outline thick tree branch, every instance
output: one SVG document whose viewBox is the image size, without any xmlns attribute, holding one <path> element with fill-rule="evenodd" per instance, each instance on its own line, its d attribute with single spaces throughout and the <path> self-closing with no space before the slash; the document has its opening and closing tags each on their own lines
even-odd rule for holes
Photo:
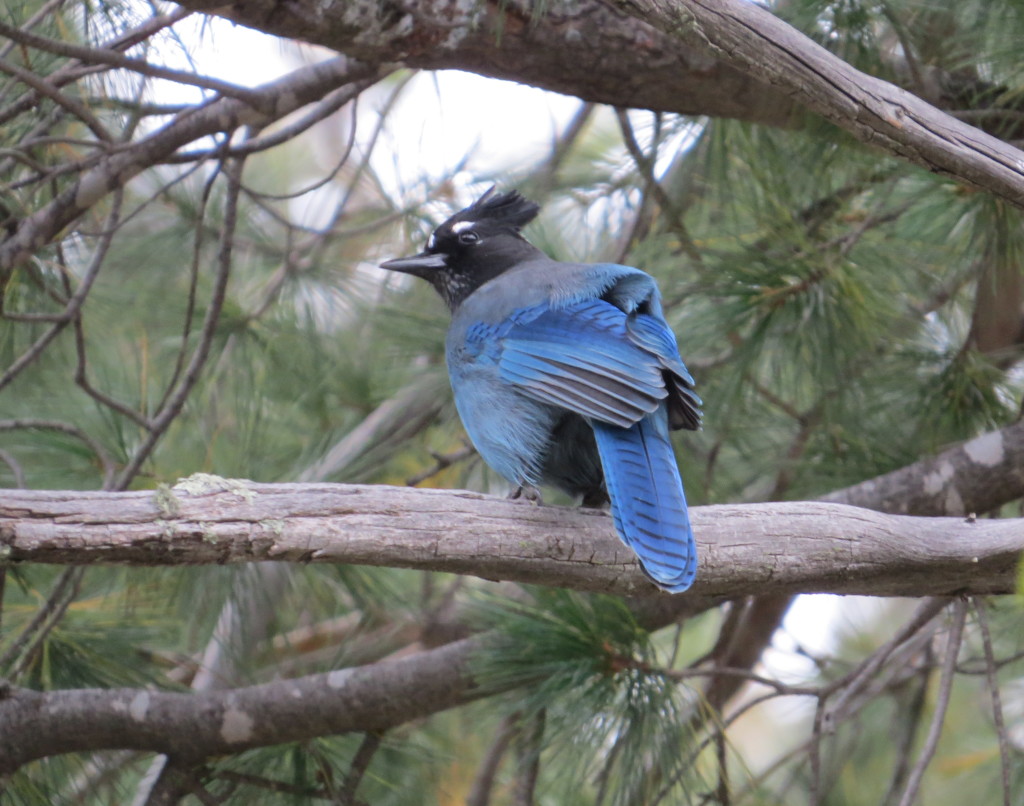
<svg viewBox="0 0 1024 806">
<path fill-rule="evenodd" d="M 260 561 L 323 562 L 390 566 L 439 571 L 617 594 L 653 592 L 627 549 L 618 541 L 606 512 L 533 505 L 462 491 L 419 490 L 381 486 L 264 484 L 195 477 L 170 490 L 111 494 L 11 490 L 0 498 L 0 543 L 8 561 L 166 565 Z M 956 593 L 1007 593 L 1014 589 L 1016 559 L 1024 547 L 1024 520 L 931 519 L 888 515 L 840 505 L 813 502 L 702 507 L 692 511 L 703 564 L 694 592 L 703 596 L 820 592 L 910 596 Z"/>
<path fill-rule="evenodd" d="M 124 494 L 6 491 L 0 494 L 0 555 L 10 562 L 36 552 L 62 551 L 61 540 L 88 552 L 92 534 L 100 535 L 98 549 L 109 559 L 123 550 L 163 563 L 208 557 L 226 561 L 263 558 L 380 561 L 379 537 L 397 564 L 491 573 L 512 566 L 533 580 L 616 592 L 645 586 L 600 513 L 534 506 L 467 493 L 333 485 L 260 485 L 195 476 L 176 489 Z M 0 774 L 36 758 L 56 753 L 131 747 L 165 753 L 185 768 L 215 754 L 345 731 L 377 731 L 485 696 L 470 672 L 470 660 L 486 639 L 477 636 L 397 661 L 234 690 L 191 695 L 139 690 L 34 692 L 18 690 L 0 692 Z M 705 601 L 716 592 L 819 590 L 890 592 L 966 589 L 1011 590 L 1013 566 L 1024 543 L 1022 522 L 891 517 L 830 504 L 697 508 L 694 519 L 705 550 L 703 575 L 695 595 L 650 597 L 651 602 Z M 934 468 L 942 468 L 942 483 L 959 491 L 965 505 L 987 500 L 983 479 L 1020 463 L 1019 423 L 891 475 L 892 482 L 859 489 L 860 501 L 880 505 L 896 485 L 908 491 L 935 486 Z M 946 497 L 936 495 L 917 498 L 912 509 L 946 511 Z M 118 540 L 139 530 L 149 535 L 137 546 Z M 1000 495 L 1020 495 L 1023 480 L 1016 474 L 1017 488 L 1001 486 Z M 772 539 L 780 524 L 788 530 L 783 540 Z M 859 539 L 841 534 L 852 523 Z M 586 563 L 573 555 L 585 546 Z"/>
<path fill-rule="evenodd" d="M 353 2 L 349 0 L 294 0 L 285 4 L 272 0 L 248 0 L 244 3 L 225 4 L 208 0 L 177 0 L 184 8 L 219 15 L 270 34 L 319 44 L 375 65 L 396 62 L 423 69 L 457 69 L 533 85 L 600 103 L 754 121 L 775 125 L 789 125 L 799 110 L 789 97 L 706 52 L 706 48 L 681 44 L 656 29 L 597 0 L 553 0 L 540 7 L 529 0 L 494 2 L 436 0 Z"/>
<path fill-rule="evenodd" d="M 166 754 L 176 763 L 188 765 L 215 755 L 234 753 L 250 748 L 351 731 L 381 731 L 495 692 L 477 687 L 469 669 L 473 653 L 481 649 L 484 637 L 467 639 L 397 660 L 220 692 L 186 693 L 133 689 L 86 689 L 44 692 L 22 689 L 0 690 L 0 774 L 9 773 L 33 759 L 69 752 L 110 749 L 147 750 Z"/>
<path fill-rule="evenodd" d="M 525 83 L 612 105 L 748 120 L 771 125 L 792 125 L 800 105 L 829 119 L 862 141 L 1024 207 L 1024 152 L 942 112 L 916 96 L 885 81 L 860 72 L 753 2 L 730 0 L 553 0 L 540 12 L 526 0 L 492 3 L 421 0 L 411 3 L 382 0 L 368 3 L 258 0 L 225 6 L 205 0 L 178 0 L 185 8 L 217 14 L 272 34 L 315 42 L 374 64 L 396 62 L 427 69 L 455 68 Z"/>
<path fill-rule="evenodd" d="M 990 432 L 908 466 L 821 497 L 822 501 L 847 504 L 885 512 L 928 516 L 980 514 L 990 512 L 1008 502 L 1024 497 L 1024 420 L 997 431 Z"/>
<path fill-rule="evenodd" d="M 935 172 L 993 193 L 1024 209 L 1024 152 L 944 113 L 914 95 L 887 82 L 862 73 L 758 5 L 744 0 L 614 0 L 615 4 L 690 47 L 700 47 L 701 42 L 726 63 L 757 77 L 854 135 L 858 140 L 881 148 Z"/>
</svg>

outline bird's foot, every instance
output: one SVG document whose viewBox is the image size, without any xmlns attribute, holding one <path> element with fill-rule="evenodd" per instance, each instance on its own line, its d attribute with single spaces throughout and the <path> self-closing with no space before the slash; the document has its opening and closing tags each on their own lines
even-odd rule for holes
<svg viewBox="0 0 1024 806">
<path fill-rule="evenodd" d="M 521 498 L 529 502 L 539 506 L 543 505 L 543 501 L 541 493 L 538 488 L 528 485 L 522 485 L 509 494 L 508 498 L 511 500 L 517 500 Z"/>
</svg>

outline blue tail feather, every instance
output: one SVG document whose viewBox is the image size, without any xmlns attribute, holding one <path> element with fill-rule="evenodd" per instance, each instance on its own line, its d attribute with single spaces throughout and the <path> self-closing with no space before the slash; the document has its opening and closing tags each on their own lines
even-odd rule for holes
<svg viewBox="0 0 1024 806">
<path fill-rule="evenodd" d="M 668 435 L 665 406 L 626 429 L 592 421 L 616 528 L 626 544 L 635 552 L 644 570 L 657 586 L 674 594 L 690 588 L 696 573 L 697 555 L 686 502 L 674 454 Z"/>
</svg>

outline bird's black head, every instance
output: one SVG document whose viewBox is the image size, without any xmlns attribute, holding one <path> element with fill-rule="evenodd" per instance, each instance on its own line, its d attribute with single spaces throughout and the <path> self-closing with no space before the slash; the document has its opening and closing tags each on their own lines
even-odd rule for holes
<svg viewBox="0 0 1024 806">
<path fill-rule="evenodd" d="M 524 198 L 516 191 L 495 195 L 493 186 L 470 206 L 458 212 L 434 230 L 429 239 L 425 250 L 418 255 L 386 261 L 381 268 L 413 274 L 430 282 L 453 311 L 477 288 L 521 262 L 542 254 L 520 235 L 520 230 L 539 213 L 539 205 Z"/>
</svg>

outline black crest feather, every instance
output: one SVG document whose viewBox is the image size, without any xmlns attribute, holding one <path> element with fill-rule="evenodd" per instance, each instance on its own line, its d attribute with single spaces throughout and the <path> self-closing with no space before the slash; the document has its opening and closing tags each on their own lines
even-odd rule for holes
<svg viewBox="0 0 1024 806">
<path fill-rule="evenodd" d="M 525 198 L 515 190 L 495 195 L 496 186 L 493 186 L 471 205 L 454 216 L 452 220 L 459 220 L 481 222 L 486 221 L 501 226 L 506 226 L 517 231 L 535 218 L 540 210 L 540 205 Z"/>
</svg>

